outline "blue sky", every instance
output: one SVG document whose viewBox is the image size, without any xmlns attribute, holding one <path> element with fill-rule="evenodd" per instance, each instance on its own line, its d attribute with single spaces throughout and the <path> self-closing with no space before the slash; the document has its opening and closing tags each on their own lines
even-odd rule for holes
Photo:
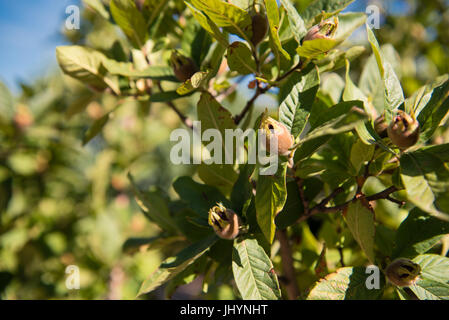
<svg viewBox="0 0 449 320">
<path fill-rule="evenodd" d="M 0 0 L 0 80 L 5 82 L 12 89 L 17 92 L 17 80 L 29 81 L 36 77 L 40 76 L 55 67 L 55 47 L 64 43 L 63 38 L 59 34 L 66 16 L 65 9 L 68 5 L 79 4 L 80 0 Z M 406 8 L 405 0 L 394 0 L 390 5 L 395 13 L 404 12 Z M 348 7 L 348 11 L 364 11 L 367 0 L 357 0 Z"/>
<path fill-rule="evenodd" d="M 64 43 L 59 31 L 65 19 L 65 8 L 71 4 L 77 4 L 79 0 L 0 0 L 0 80 L 4 81 L 11 89 L 17 89 L 16 84 L 17 80 L 28 80 L 43 74 L 48 70 L 50 66 L 54 66 L 55 62 L 55 47 Z"/>
</svg>

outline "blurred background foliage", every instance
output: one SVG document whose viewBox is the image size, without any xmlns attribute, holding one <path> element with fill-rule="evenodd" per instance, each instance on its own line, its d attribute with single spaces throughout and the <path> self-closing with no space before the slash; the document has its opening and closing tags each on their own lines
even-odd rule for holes
<svg viewBox="0 0 449 320">
<path fill-rule="evenodd" d="M 180 123 L 174 113 L 162 104 L 129 99 L 119 100 L 111 95 L 95 94 L 80 83 L 56 71 L 35 81 L 19 83 L 21 90 L 14 97 L 14 112 L 8 113 L 1 107 L 8 102 L 6 98 L 0 101 L 0 236 L 0 299 L 37 299 L 60 298 L 83 299 L 134 299 L 143 280 L 160 264 L 164 257 L 182 247 L 177 238 L 170 244 L 142 246 L 137 250 L 126 250 L 125 241 L 129 238 L 146 238 L 156 236 L 160 231 L 142 215 L 133 198 L 127 175 L 130 171 L 142 188 L 158 188 L 167 192 L 173 198 L 177 198 L 170 185 L 176 176 L 195 174 L 195 166 L 174 166 L 168 161 L 170 148 L 169 135 Z M 448 1 L 441 0 L 411 1 L 358 1 L 349 6 L 348 11 L 364 11 L 369 4 L 374 4 L 381 8 L 381 28 L 375 32 L 380 43 L 391 43 L 384 48 L 400 77 L 406 97 L 437 75 L 449 72 L 449 16 Z M 86 45 L 108 53 L 113 52 L 117 60 L 128 57 L 126 39 L 115 26 L 89 9 L 82 9 L 81 30 L 64 31 L 62 35 L 68 43 Z M 351 237 L 325 230 L 342 222 L 340 217 L 326 217 L 318 235 L 312 219 L 296 231 L 302 239 L 301 250 L 295 253 L 294 259 L 301 261 L 299 281 L 314 282 L 312 265 L 319 255 L 317 240 L 332 236 L 326 243 L 339 243 Z M 182 36 L 182 26 L 186 22 L 177 20 L 179 1 L 169 1 L 171 10 L 155 42 L 176 44 Z M 398 208 L 383 199 L 376 210 L 376 216 L 388 226 L 396 228 L 406 214 L 398 214 Z M 82 146 L 83 135 L 93 122 L 118 106 L 118 110 L 103 129 L 102 133 L 86 145 Z M 227 97 L 222 103 L 234 113 L 247 101 L 249 78 L 244 78 L 235 93 Z M 65 285 L 65 268 L 73 263 L 81 269 L 81 289 L 69 291 Z M 351 77 L 356 82 L 371 53 L 366 49 L 365 54 L 351 63 Z M 209 289 L 208 298 L 231 299 L 236 296 L 228 285 Z M 196 280 L 188 289 L 181 287 L 172 298 L 197 297 L 202 291 Z M 175 101 L 177 106 L 188 114 L 193 115 L 196 95 Z M 367 47 L 365 31 L 359 31 L 347 41 Z M 449 131 L 446 124 L 435 137 L 437 143 L 449 143 Z M 346 264 L 355 264 L 361 257 L 353 254 L 348 245 L 345 254 Z M 267 97 L 258 100 L 259 111 L 276 101 Z M 339 261 L 338 247 L 329 249 L 328 261 Z M 305 8 L 312 0 L 296 0 L 297 9 Z M 372 190 L 383 190 L 382 182 L 373 178 Z M 159 290 L 143 298 L 164 298 Z M 8 96 L 8 89 L 1 85 L 2 97 Z M 322 93 L 326 94 L 326 80 L 322 79 Z M 344 77 L 344 70 L 340 69 L 334 75 Z M 88 112 L 79 113 L 84 107 Z M 302 287 L 312 283 L 300 283 Z M 308 273 L 311 277 L 300 277 Z"/>
</svg>

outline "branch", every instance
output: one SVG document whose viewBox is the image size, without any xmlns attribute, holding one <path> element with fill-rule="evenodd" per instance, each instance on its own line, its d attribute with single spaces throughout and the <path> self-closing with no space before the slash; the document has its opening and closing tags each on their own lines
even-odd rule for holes
<svg viewBox="0 0 449 320">
<path fill-rule="evenodd" d="M 362 195 L 357 195 L 352 199 L 340 205 L 335 206 L 331 207 L 326 207 L 327 204 L 334 198 L 344 190 L 340 188 L 335 189 L 332 193 L 309 211 L 308 214 L 305 214 L 298 219 L 296 223 L 299 223 L 318 213 L 331 213 L 343 210 L 351 203 L 359 199 L 364 199 L 369 202 L 369 201 L 373 201 L 383 199 L 391 200 L 390 194 L 395 192 L 399 190 L 395 186 L 391 186 L 383 191 L 370 196 Z M 393 203 L 399 200 L 394 199 Z"/>
<path fill-rule="evenodd" d="M 180 111 L 172 101 L 167 101 L 166 103 L 178 116 L 185 125 L 192 130 L 193 130 L 193 124 L 191 120 Z M 158 83 L 158 87 L 161 93 L 165 92 L 164 91 L 159 81 Z"/>
<path fill-rule="evenodd" d="M 299 290 L 296 278 L 295 269 L 293 263 L 292 251 L 290 245 L 289 240 L 286 233 L 286 230 L 277 230 L 277 237 L 279 241 L 280 245 L 280 251 L 282 262 L 282 269 L 283 275 L 286 280 L 285 286 L 287 294 L 289 300 L 296 300 L 299 295 Z"/>
<path fill-rule="evenodd" d="M 294 67 L 282 75 L 283 76 L 278 76 L 278 79 L 277 77 L 276 82 L 284 80 L 286 78 L 295 71 L 300 70 L 302 69 L 304 65 L 304 61 L 302 60 L 300 60 Z"/>
<path fill-rule="evenodd" d="M 259 81 L 257 81 L 257 88 L 255 93 L 252 98 L 248 101 L 244 108 L 238 116 L 237 114 L 234 118 L 234 121 L 236 125 L 238 125 L 252 107 L 257 98 L 262 94 L 266 92 L 269 88 L 270 87 L 260 88 Z"/>
</svg>

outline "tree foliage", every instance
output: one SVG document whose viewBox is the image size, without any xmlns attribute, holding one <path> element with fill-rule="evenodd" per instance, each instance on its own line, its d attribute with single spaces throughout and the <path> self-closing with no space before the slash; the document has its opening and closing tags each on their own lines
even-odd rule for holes
<svg viewBox="0 0 449 320">
<path fill-rule="evenodd" d="M 73 44 L 56 48 L 56 56 L 66 84 L 62 85 L 57 75 L 50 86 L 27 87 L 20 99 L 15 100 L 4 85 L 0 86 L 0 117 L 2 149 L 0 153 L 1 210 L 3 222 L 0 255 L 17 250 L 9 265 L 0 265 L 6 275 L 35 275 L 35 270 L 22 269 L 21 257 L 47 246 L 53 253 L 84 264 L 98 263 L 105 271 L 116 267 L 120 249 L 140 249 L 140 255 L 128 257 L 121 265 L 134 280 L 128 291 L 150 299 L 162 287 L 168 297 L 181 285 L 201 280 L 203 296 L 210 298 L 277 299 L 364 299 L 393 298 L 448 299 L 449 143 L 447 125 L 449 83 L 447 65 L 440 58 L 448 43 L 436 42 L 428 54 L 438 67 L 434 78 L 422 79 L 400 72 L 397 50 L 406 51 L 410 45 L 388 44 L 389 36 L 380 36 L 366 24 L 366 14 L 343 11 L 352 1 L 311 1 L 167 0 L 85 1 L 84 17 L 91 27 L 67 35 Z M 168 136 L 179 124 L 190 131 L 194 120 L 202 121 L 202 131 L 257 127 L 267 113 L 278 120 L 296 140 L 288 159 L 280 156 L 280 166 L 274 175 L 260 175 L 259 164 L 170 165 Z M 208 220 L 210 209 L 219 203 L 239 216 L 241 234 L 233 240 L 218 238 Z M 387 127 L 396 122 L 405 123 L 402 111 L 419 124 L 419 139 L 406 148 L 393 144 L 390 129 L 380 130 L 375 121 L 382 116 Z M 417 278 L 407 287 L 398 286 L 384 270 L 397 258 L 408 258 L 421 269 Z M 151 237 L 123 239 L 127 225 L 137 205 L 150 223 L 136 228 L 143 234 L 150 229 Z M 367 289 L 365 267 L 372 264 L 380 266 L 380 288 Z M 145 248 L 160 248 L 159 267 L 136 263 L 133 259 L 145 259 Z M 356 29 L 366 35 L 366 47 L 353 45 L 350 37 Z M 34 235 L 24 235 L 32 220 L 25 215 L 36 216 L 37 226 Z M 333 28 L 323 37 L 308 38 L 321 28 Z M 250 97 L 241 96 L 241 83 L 249 83 Z M 51 292 L 29 296 L 59 295 L 64 289 L 52 287 Z M 120 201 L 134 195 L 136 202 L 120 208 Z M 276 101 L 274 109 L 259 108 L 270 98 Z M 55 256 L 55 271 L 46 273 L 50 279 L 62 269 Z M 252 23 L 256 13 L 266 18 L 266 23 Z M 108 241 L 116 243 L 109 253 L 101 246 Z M 265 34 L 260 43 L 252 41 L 254 33 Z M 109 211 L 122 215 L 120 221 L 103 213 Z M 416 11 L 416 24 L 420 24 L 422 12 Z M 388 28 L 398 28 L 395 21 L 388 21 Z M 87 172 L 90 179 L 82 179 L 78 172 Z M 95 297 L 97 291 L 89 291 L 84 297 Z M 79 252 L 89 247 L 88 258 Z M 68 252 L 77 252 L 77 257 L 67 257 Z M 64 220 L 57 216 L 67 210 Z M 18 290 L 17 297 L 28 297 Z M 85 149 L 95 151 L 87 157 Z M 11 197 L 13 192 L 25 195 Z M 65 112 L 65 120 L 57 115 Z M 412 127 L 406 122 L 404 131 Z M 40 193 L 28 197 L 27 192 Z"/>
</svg>

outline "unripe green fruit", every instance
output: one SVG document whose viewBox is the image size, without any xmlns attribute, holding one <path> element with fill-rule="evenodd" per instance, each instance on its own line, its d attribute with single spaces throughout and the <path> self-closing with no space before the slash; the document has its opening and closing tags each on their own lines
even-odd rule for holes
<svg viewBox="0 0 449 320">
<path fill-rule="evenodd" d="M 386 138 L 388 135 L 387 131 L 388 127 L 388 123 L 385 120 L 385 119 L 384 115 L 380 115 L 374 122 L 374 128 L 377 134 L 382 138 Z"/>
<path fill-rule="evenodd" d="M 395 285 L 401 287 L 405 287 L 413 285 L 418 279 L 418 277 L 421 272 L 421 267 L 417 264 L 412 261 L 412 260 L 404 258 L 398 258 L 388 265 L 386 269 L 385 268 L 385 273 L 389 281 Z"/>
<path fill-rule="evenodd" d="M 253 33 L 251 38 L 251 42 L 256 46 L 264 39 L 267 34 L 268 28 L 268 22 L 266 16 L 259 13 L 258 13 L 253 16 L 252 17 L 252 31 Z"/>
<path fill-rule="evenodd" d="M 277 154 L 285 156 L 289 154 L 292 147 L 294 143 L 294 139 L 290 132 L 285 125 L 277 121 L 270 117 L 264 117 L 261 122 L 260 128 L 263 132 L 266 138 L 265 140 L 266 146 L 266 150 L 270 150 L 270 141 L 272 137 L 277 140 Z"/>
<path fill-rule="evenodd" d="M 419 137 L 419 124 L 417 120 L 409 115 L 403 111 L 399 110 L 397 115 L 394 117 L 387 130 L 388 136 L 395 145 L 401 149 L 406 149 L 414 145 L 418 141 Z"/>
<path fill-rule="evenodd" d="M 173 70 L 176 77 L 179 81 L 184 82 L 190 79 L 198 70 L 193 60 L 180 54 L 176 51 L 173 51 L 171 56 L 170 61 L 173 67 Z"/>
<path fill-rule="evenodd" d="M 216 206 L 212 207 L 209 211 L 209 215 L 208 222 L 218 236 L 223 239 L 230 240 L 235 239 L 238 235 L 240 231 L 241 223 L 239 216 L 235 212 L 230 209 L 225 208 L 220 202 Z"/>
</svg>

